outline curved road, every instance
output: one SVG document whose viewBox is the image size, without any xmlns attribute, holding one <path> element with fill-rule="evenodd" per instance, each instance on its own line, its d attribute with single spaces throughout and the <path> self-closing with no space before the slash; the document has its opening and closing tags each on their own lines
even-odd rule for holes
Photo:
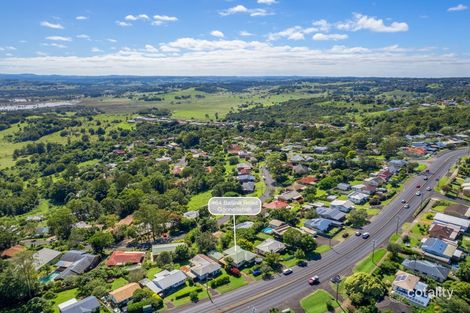
<svg viewBox="0 0 470 313">
<path fill-rule="evenodd" d="M 437 179 L 445 175 L 452 164 L 456 162 L 458 158 L 466 154 L 469 149 L 451 151 L 443 154 L 430 162 L 428 168 L 430 172 L 428 181 L 424 181 L 422 176 L 416 176 L 409 179 L 402 191 L 387 205 L 380 212 L 363 230 L 369 232 L 371 236 L 367 240 L 354 236 L 335 246 L 333 250 L 324 253 L 318 261 L 309 261 L 309 266 L 304 268 L 294 267 L 294 273 L 288 276 L 283 276 L 267 281 L 258 281 L 225 294 L 213 298 L 213 302 L 206 300 L 202 301 L 197 304 L 192 304 L 170 311 L 187 313 L 202 312 L 265 312 L 274 307 L 284 307 L 289 300 L 301 294 L 307 293 L 317 288 L 307 285 L 308 276 L 318 275 L 323 283 L 336 275 L 347 271 L 371 252 L 374 244 L 378 246 L 385 242 L 396 231 L 397 223 L 401 226 L 405 221 L 410 219 L 420 203 L 430 197 L 432 193 L 425 190 L 428 186 L 432 188 L 437 184 Z M 411 209 L 404 209 L 401 203 L 402 198 L 410 204 Z M 422 196 L 416 196 L 417 185 L 421 185 Z"/>
</svg>

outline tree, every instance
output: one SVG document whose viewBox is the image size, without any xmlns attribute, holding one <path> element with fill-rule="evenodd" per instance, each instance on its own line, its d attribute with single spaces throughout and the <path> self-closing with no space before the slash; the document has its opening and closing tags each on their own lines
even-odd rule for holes
<svg viewBox="0 0 470 313">
<path fill-rule="evenodd" d="M 159 267 L 163 267 L 165 266 L 173 263 L 173 257 L 171 253 L 167 251 L 163 251 L 157 256 L 156 261 L 156 262 Z"/>
<path fill-rule="evenodd" d="M 470 309 L 468 303 L 466 302 L 462 299 L 454 296 L 449 299 L 447 298 L 437 297 L 436 299 L 437 303 L 439 306 L 439 312 L 444 313 L 453 313 L 457 312 L 462 313 L 469 313 Z"/>
<path fill-rule="evenodd" d="M 169 211 L 157 209 L 155 206 L 149 205 L 143 205 L 140 209 L 136 211 L 135 216 L 138 222 L 142 223 L 149 226 L 152 236 L 153 240 L 154 240 L 161 235 L 165 228 L 165 224 L 169 221 Z"/>
<path fill-rule="evenodd" d="M 187 245 L 178 245 L 175 250 L 175 260 L 180 262 L 183 261 L 187 260 L 191 257 L 191 253 Z"/>
<path fill-rule="evenodd" d="M 354 304 L 368 304 L 376 300 L 381 298 L 385 293 L 385 288 L 381 282 L 377 278 L 372 275 L 368 273 L 362 272 L 358 272 L 346 278 L 344 283 L 345 289 L 347 294 L 351 300 Z"/>
<path fill-rule="evenodd" d="M 94 199 L 87 197 L 83 197 L 85 198 L 73 199 L 68 202 L 67 206 L 77 218 L 78 220 L 82 221 L 86 221 L 88 220 L 93 221 L 99 218 L 100 214 L 101 216 L 102 209 L 101 205 Z"/>
<path fill-rule="evenodd" d="M 114 241 L 114 239 L 110 232 L 97 232 L 88 240 L 91 245 L 94 251 L 98 253 L 102 253 L 104 249 L 105 248 L 110 246 Z"/>
<path fill-rule="evenodd" d="M 355 209 L 351 211 L 348 216 L 348 220 L 352 225 L 353 227 L 358 228 L 364 226 L 367 222 L 367 216 L 368 218 L 367 211 L 364 209 Z"/>
<path fill-rule="evenodd" d="M 315 239 L 311 235 L 302 233 L 298 230 L 293 228 L 289 228 L 283 235 L 283 242 L 287 245 L 295 249 L 300 249 L 306 254 L 314 251 L 317 245 Z"/>
<path fill-rule="evenodd" d="M 392 259 L 396 260 L 399 254 L 400 253 L 402 252 L 402 248 L 400 244 L 390 242 L 387 246 L 387 250 L 392 253 Z"/>
<path fill-rule="evenodd" d="M 71 230 L 73 225 L 76 221 L 75 217 L 70 209 L 65 207 L 63 207 L 52 211 L 48 218 L 47 223 L 50 228 L 51 232 L 59 238 L 63 239 L 67 239 L 70 235 Z"/>
<path fill-rule="evenodd" d="M 264 261 L 269 267 L 273 269 L 277 269 L 281 267 L 281 262 L 280 264 L 281 259 L 280 255 L 277 253 L 267 253 L 265 256 Z"/>
<path fill-rule="evenodd" d="M 305 258 L 306 256 L 303 250 L 299 249 L 297 249 L 294 254 L 294 257 L 300 260 L 306 259 Z"/>
<path fill-rule="evenodd" d="M 459 269 L 457 270 L 456 275 L 462 280 L 470 283 L 470 264 L 465 262 L 463 262 L 459 264 Z"/>
<path fill-rule="evenodd" d="M 198 247 L 199 252 L 202 253 L 206 253 L 216 248 L 217 242 L 216 238 L 209 232 L 204 232 L 197 236 L 195 241 Z"/>
</svg>

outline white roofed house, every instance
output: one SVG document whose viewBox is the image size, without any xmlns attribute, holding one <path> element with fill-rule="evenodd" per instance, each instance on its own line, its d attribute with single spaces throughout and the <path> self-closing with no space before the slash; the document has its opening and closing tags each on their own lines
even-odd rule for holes
<svg viewBox="0 0 470 313">
<path fill-rule="evenodd" d="M 426 307 L 431 299 L 427 295 L 426 288 L 427 290 L 428 285 L 420 281 L 419 277 L 413 275 L 402 271 L 398 271 L 392 284 L 392 289 L 394 293 L 406 299 L 412 303 L 419 306 Z"/>
<path fill-rule="evenodd" d="M 348 199 L 355 204 L 361 205 L 362 204 L 366 203 L 369 197 L 368 195 L 360 192 L 353 192 L 348 195 Z"/>
<path fill-rule="evenodd" d="M 456 226 L 460 228 L 461 232 L 467 232 L 468 229 L 470 225 L 470 220 L 457 217 L 441 213 L 436 213 L 434 220 L 435 223 L 448 224 Z"/>
<path fill-rule="evenodd" d="M 40 250 L 33 254 L 33 261 L 35 269 L 37 270 L 46 265 L 50 263 L 61 255 L 61 252 L 47 248 L 44 248 Z"/>
<path fill-rule="evenodd" d="M 233 265 L 239 268 L 251 263 L 255 261 L 256 256 L 257 255 L 249 251 L 245 250 L 238 246 L 235 247 L 232 247 L 223 251 L 223 253 L 225 256 L 224 260 L 228 257 L 230 257 L 233 261 Z"/>
<path fill-rule="evenodd" d="M 350 212 L 354 207 L 353 203 L 349 200 L 335 200 L 330 203 L 330 208 L 339 210 L 346 213 Z"/>
<path fill-rule="evenodd" d="M 190 261 L 191 266 L 190 268 L 190 272 L 197 280 L 202 281 L 216 276 L 220 274 L 221 269 L 221 265 L 208 256 L 201 254 L 194 256 Z"/>
<path fill-rule="evenodd" d="M 272 238 L 268 238 L 261 243 L 255 247 L 257 253 L 264 255 L 268 253 L 277 253 L 282 252 L 286 248 L 285 244 Z"/>
<path fill-rule="evenodd" d="M 156 288 L 152 288 L 153 292 L 157 291 L 158 294 L 165 296 L 175 291 L 176 289 L 185 284 L 187 278 L 185 274 L 180 270 L 172 270 L 171 272 L 167 270 L 163 270 L 162 272 L 157 273 L 152 281 Z"/>
</svg>

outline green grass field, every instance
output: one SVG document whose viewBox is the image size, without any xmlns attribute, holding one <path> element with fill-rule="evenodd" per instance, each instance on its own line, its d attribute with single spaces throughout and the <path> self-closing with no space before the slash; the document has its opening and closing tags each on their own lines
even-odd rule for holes
<svg viewBox="0 0 470 313">
<path fill-rule="evenodd" d="M 329 301 L 334 308 L 338 308 L 338 304 L 333 297 L 333 296 L 323 289 L 319 289 L 308 296 L 304 298 L 300 301 L 301 306 L 306 313 L 322 313 L 327 312 L 327 304 Z"/>
<path fill-rule="evenodd" d="M 371 273 L 379 262 L 380 262 L 387 252 L 386 249 L 383 248 L 375 250 L 374 258 L 372 261 L 372 253 L 370 254 L 365 258 L 356 264 L 355 269 L 354 267 L 354 272 L 364 272 Z"/>
<path fill-rule="evenodd" d="M 57 294 L 55 298 L 53 300 L 54 305 L 53 306 L 54 312 L 59 313 L 59 310 L 58 305 L 64 302 L 76 297 L 78 289 L 76 288 L 68 290 L 64 291 L 63 291 Z"/>
</svg>

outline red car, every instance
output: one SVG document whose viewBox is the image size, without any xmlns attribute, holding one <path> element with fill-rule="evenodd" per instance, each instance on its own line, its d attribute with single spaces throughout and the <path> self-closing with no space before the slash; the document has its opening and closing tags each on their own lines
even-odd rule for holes
<svg viewBox="0 0 470 313">
<path fill-rule="evenodd" d="M 308 283 L 311 285 L 318 284 L 319 282 L 319 278 L 316 274 L 315 276 L 313 276 L 308 279 Z"/>
<path fill-rule="evenodd" d="M 417 185 L 416 188 L 421 188 L 421 185 Z"/>
<path fill-rule="evenodd" d="M 232 268 L 231 267 L 229 271 L 233 276 L 240 277 L 241 275 L 241 273 L 239 269 L 234 267 L 233 267 Z"/>
</svg>

